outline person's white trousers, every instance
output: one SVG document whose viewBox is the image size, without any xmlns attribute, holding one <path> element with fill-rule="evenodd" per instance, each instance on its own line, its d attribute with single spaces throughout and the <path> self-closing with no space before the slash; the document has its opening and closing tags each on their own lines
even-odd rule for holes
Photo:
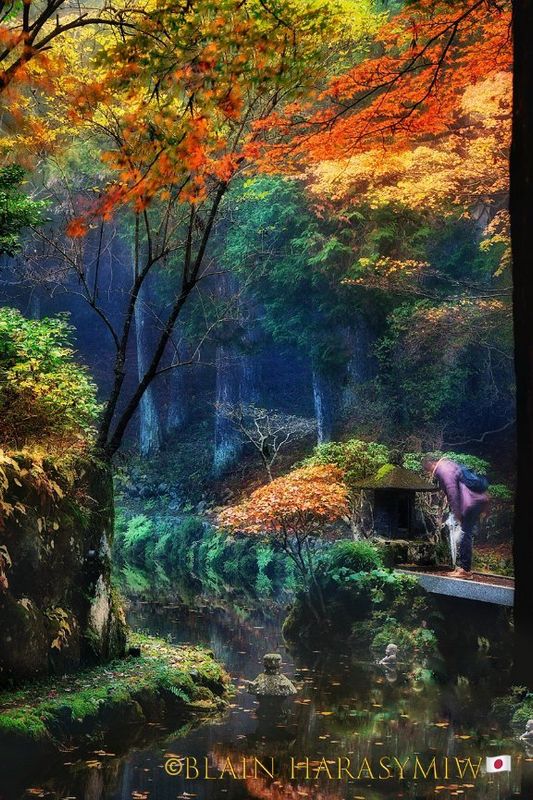
<svg viewBox="0 0 533 800">
<path fill-rule="evenodd" d="M 450 548 L 453 566 L 456 567 L 457 559 L 458 547 L 463 534 L 462 528 L 460 524 L 452 513 L 450 513 L 447 519 L 447 524 L 449 535 Z"/>
</svg>

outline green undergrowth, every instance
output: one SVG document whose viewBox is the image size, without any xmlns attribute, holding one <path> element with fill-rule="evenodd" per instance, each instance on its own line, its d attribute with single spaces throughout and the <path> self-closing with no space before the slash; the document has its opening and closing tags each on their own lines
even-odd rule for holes
<svg viewBox="0 0 533 800">
<path fill-rule="evenodd" d="M 205 519 L 197 515 L 173 516 L 169 514 L 129 515 L 120 507 L 117 511 L 115 540 L 113 550 L 116 577 L 122 591 L 127 595 L 151 596 L 158 592 L 165 594 L 178 584 L 183 594 L 194 596 L 203 593 L 216 597 L 236 596 L 256 598 L 285 598 L 295 590 L 295 577 L 292 565 L 285 555 L 273 546 L 248 536 L 231 536 L 219 531 Z"/>
<path fill-rule="evenodd" d="M 138 634 L 132 634 L 129 645 L 141 648 L 141 657 L 132 656 L 80 673 L 28 684 L 17 691 L 0 693 L 0 743 L 24 739 L 28 744 L 59 745 L 80 735 L 92 739 L 102 732 L 127 723 L 159 722 L 167 716 L 178 716 L 183 719 L 199 714 L 206 714 L 223 708 L 230 679 L 220 664 L 215 660 L 211 651 L 192 646 L 173 646 L 163 640 Z"/>
<path fill-rule="evenodd" d="M 382 553 L 368 541 L 343 541 L 333 545 L 321 555 L 317 564 L 314 583 L 307 592 L 298 591 L 282 631 L 289 641 L 315 640 L 327 637 L 349 641 L 356 647 L 373 650 L 376 654 L 384 655 L 386 646 L 390 643 L 398 645 L 401 658 L 413 660 L 437 654 L 437 638 L 433 628 L 438 619 L 432 599 L 419 585 L 415 578 L 389 570 L 384 567 Z"/>
<path fill-rule="evenodd" d="M 492 711 L 495 717 L 506 724 L 511 724 L 517 732 L 523 733 L 528 720 L 533 719 L 533 694 L 525 687 L 514 686 L 508 694 L 498 698 L 492 703 Z"/>
</svg>

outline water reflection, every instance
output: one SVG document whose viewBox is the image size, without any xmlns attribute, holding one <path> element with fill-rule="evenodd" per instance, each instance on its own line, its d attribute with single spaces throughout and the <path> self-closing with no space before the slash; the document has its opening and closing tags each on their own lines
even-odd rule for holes
<svg viewBox="0 0 533 800">
<path fill-rule="evenodd" d="M 20 764 L 10 763 L 9 784 L 4 770 L 0 797 L 7 799 L 33 796 L 87 800 L 180 800 L 226 798 L 230 800 L 300 800 L 382 800 L 386 798 L 500 800 L 533 798 L 533 764 L 521 743 L 508 739 L 486 717 L 492 699 L 490 679 L 479 682 L 456 677 L 437 685 L 428 679 L 430 669 L 396 664 L 394 681 L 384 668 L 362 654 L 314 651 L 290 654 L 280 634 L 280 619 L 265 611 L 252 614 L 220 608 L 194 612 L 142 604 L 130 612 L 131 625 L 178 642 L 207 644 L 223 660 L 234 678 L 236 694 L 225 718 L 175 732 L 153 725 L 149 731 L 125 730 L 122 742 L 103 742 L 98 750 L 66 752 L 57 762 L 35 765 L 33 775 L 21 753 Z M 257 677 L 265 652 L 282 653 L 284 671 L 298 687 L 298 696 L 281 701 L 257 700 L 247 692 L 246 681 Z M 475 766 L 482 757 L 499 753 L 513 754 L 513 775 L 474 776 L 464 760 L 470 757 Z M 195 758 L 201 779 L 195 780 L 194 769 L 172 777 L 164 771 L 167 758 Z M 274 761 L 274 777 L 260 767 L 253 769 L 254 758 L 267 767 Z M 413 776 L 416 758 L 429 777 Z M 398 781 L 401 770 L 404 764 L 404 781 Z"/>
</svg>

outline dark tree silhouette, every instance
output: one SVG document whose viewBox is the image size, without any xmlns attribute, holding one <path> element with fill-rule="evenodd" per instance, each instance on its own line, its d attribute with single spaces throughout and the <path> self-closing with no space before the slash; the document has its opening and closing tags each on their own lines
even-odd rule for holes
<svg viewBox="0 0 533 800">
<path fill-rule="evenodd" d="M 533 0 L 513 0 L 514 79 L 513 136 L 511 152 L 511 191 L 510 200 L 513 261 L 516 388 L 517 392 L 517 479 L 514 530 L 514 551 L 516 586 L 514 615 L 515 623 L 515 682 L 533 689 L 533 670 L 530 663 L 533 650 L 533 541 L 531 495 L 533 476 L 533 346 L 531 334 L 533 303 L 533 278 L 531 254 L 531 228 L 533 220 L 533 48 Z"/>
</svg>

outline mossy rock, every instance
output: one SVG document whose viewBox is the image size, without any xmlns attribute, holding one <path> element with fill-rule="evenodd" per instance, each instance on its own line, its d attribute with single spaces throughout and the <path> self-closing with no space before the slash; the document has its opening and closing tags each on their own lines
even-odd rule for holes
<svg viewBox="0 0 533 800">
<path fill-rule="evenodd" d="M 413 564 L 419 566 L 437 566 L 438 556 L 436 545 L 426 540 L 382 539 L 377 539 L 374 542 L 381 552 L 383 560 L 386 566 L 392 568 L 401 564 Z"/>
<path fill-rule="evenodd" d="M 22 502 L 27 512 L 10 519 L 3 538 L 10 560 L 6 573 L 8 587 L 0 593 L 0 685 L 8 686 L 37 675 L 56 674 L 78 669 L 87 663 L 104 661 L 123 655 L 125 646 L 125 626 L 119 602 L 111 589 L 110 545 L 113 533 L 113 499 L 111 475 L 108 467 L 86 459 L 69 468 L 69 479 L 54 465 L 44 464 L 46 477 L 59 488 L 54 498 L 44 495 L 36 480 L 31 481 L 31 457 L 26 455 L 16 463 L 25 468 L 24 478 L 14 465 L 5 468 L 8 486 L 4 499 L 13 504 Z"/>
<path fill-rule="evenodd" d="M 26 679 L 35 677 L 48 671 L 49 640 L 48 621 L 43 613 L 27 598 L 22 598 L 18 600 L 10 594 L 5 594 L 0 600 L 0 682 L 5 682 L 13 675 Z"/>
<path fill-rule="evenodd" d="M 141 710 L 144 717 L 148 722 L 159 722 L 164 716 L 166 712 L 166 707 L 164 698 L 159 695 L 154 693 L 151 689 L 143 688 L 133 693 L 132 696 L 135 701 Z"/>
</svg>

